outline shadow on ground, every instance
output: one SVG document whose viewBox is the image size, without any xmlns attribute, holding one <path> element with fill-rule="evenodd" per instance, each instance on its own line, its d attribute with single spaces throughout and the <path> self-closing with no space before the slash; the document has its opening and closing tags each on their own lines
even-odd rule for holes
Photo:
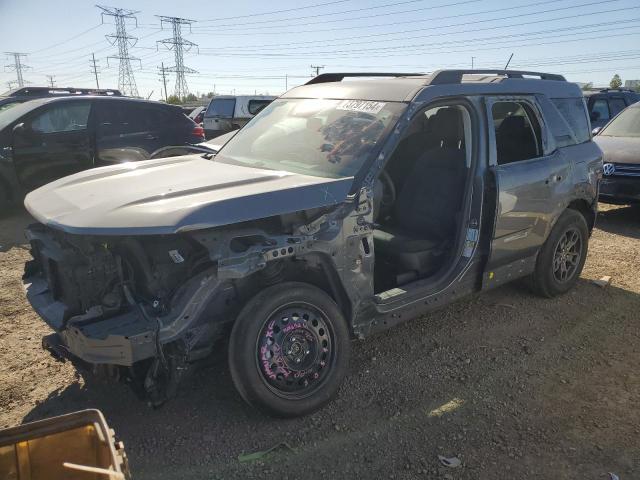
<svg viewBox="0 0 640 480">
<path fill-rule="evenodd" d="M 20 207 L 11 207 L 0 213 L 0 220 L 2 223 L 2 228 L 0 228 L 0 252 L 5 252 L 16 246 L 24 245 L 27 243 L 24 234 L 24 230 L 29 224 L 34 222 L 34 219 L 28 214 L 24 208 Z"/>
<path fill-rule="evenodd" d="M 637 206 L 622 206 L 620 207 L 610 207 L 606 209 L 602 209 L 598 214 L 597 222 L 596 224 L 597 228 L 610 233 L 638 239 L 640 239 L 640 208 Z"/>
</svg>

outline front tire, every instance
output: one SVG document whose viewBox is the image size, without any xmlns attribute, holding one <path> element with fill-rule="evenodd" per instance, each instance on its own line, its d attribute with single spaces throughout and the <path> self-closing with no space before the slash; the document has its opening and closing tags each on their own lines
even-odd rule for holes
<svg viewBox="0 0 640 480">
<path fill-rule="evenodd" d="M 350 353 L 349 333 L 344 317 L 335 302 L 323 291 L 311 285 L 298 282 L 285 282 L 266 288 L 250 300 L 241 311 L 232 330 L 229 347 L 229 363 L 232 379 L 239 393 L 246 402 L 265 413 L 280 417 L 295 417 L 310 413 L 318 409 L 334 397 L 347 371 Z"/>
<path fill-rule="evenodd" d="M 580 213 L 568 208 L 559 218 L 539 253 L 536 263 L 536 267 L 531 279 L 532 289 L 539 295 L 550 298 L 565 293 L 575 286 L 582 271 L 587 255 L 589 233 L 586 221 Z"/>
</svg>

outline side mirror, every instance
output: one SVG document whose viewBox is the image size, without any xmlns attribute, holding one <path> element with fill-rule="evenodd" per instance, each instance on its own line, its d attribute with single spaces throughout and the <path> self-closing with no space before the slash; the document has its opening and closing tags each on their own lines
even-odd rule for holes
<svg viewBox="0 0 640 480">
<path fill-rule="evenodd" d="M 590 114 L 590 119 L 591 121 L 595 121 L 599 119 L 600 117 L 600 112 L 596 111 L 592 111 Z"/>
<path fill-rule="evenodd" d="M 24 123 L 22 122 L 15 125 L 12 130 L 14 134 L 23 134 L 26 132 L 26 128 Z"/>
<path fill-rule="evenodd" d="M 602 127 L 597 127 L 592 130 L 592 135 L 594 136 L 598 134 L 602 129 Z"/>
</svg>

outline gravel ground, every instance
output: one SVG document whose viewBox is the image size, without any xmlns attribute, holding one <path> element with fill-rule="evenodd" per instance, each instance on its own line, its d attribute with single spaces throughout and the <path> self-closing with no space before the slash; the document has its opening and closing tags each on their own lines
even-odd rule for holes
<svg viewBox="0 0 640 480">
<path fill-rule="evenodd" d="M 56 362 L 40 348 L 40 338 L 48 329 L 34 314 L 23 297 L 20 276 L 27 252 L 21 244 L 21 230 L 29 220 L 26 214 L 16 210 L 0 221 L 0 428 L 88 407 L 101 409 L 127 447 L 135 479 L 265 478 L 516 479 L 607 479 L 610 471 L 623 480 L 640 478 L 640 326 L 640 209 L 604 207 L 593 235 L 587 263 L 577 289 L 562 297 L 550 300 L 534 297 L 521 284 L 509 285 L 459 303 L 353 345 L 352 366 L 336 401 L 314 415 L 292 421 L 265 418 L 244 405 L 233 389 L 222 350 L 185 381 L 178 397 L 157 411 L 146 407 L 123 385 L 88 383 L 68 365 Z M 262 460 L 240 463 L 238 455 L 267 449 L 283 442 L 287 443 Z M 450 469 L 439 464 L 438 455 L 459 458 L 462 466 Z M 596 286 L 589 281 L 610 274 L 614 281 L 608 289 Z"/>
</svg>

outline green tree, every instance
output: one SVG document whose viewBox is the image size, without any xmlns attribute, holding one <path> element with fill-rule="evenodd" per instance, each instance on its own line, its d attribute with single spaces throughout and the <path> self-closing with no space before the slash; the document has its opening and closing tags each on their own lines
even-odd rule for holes
<svg viewBox="0 0 640 480">
<path fill-rule="evenodd" d="M 167 99 L 167 103 L 176 105 L 180 105 L 183 103 L 182 100 L 175 95 L 170 95 Z"/>
<path fill-rule="evenodd" d="M 587 91 L 592 89 L 593 88 L 593 84 L 592 82 L 588 82 L 582 86 L 582 90 Z"/>
<path fill-rule="evenodd" d="M 617 74 L 615 74 L 612 78 L 610 82 L 610 88 L 614 89 L 618 89 L 622 87 L 622 82 L 621 77 Z"/>
<path fill-rule="evenodd" d="M 184 98 L 185 102 L 196 101 L 198 100 L 198 97 L 192 93 L 190 93 Z"/>
</svg>

